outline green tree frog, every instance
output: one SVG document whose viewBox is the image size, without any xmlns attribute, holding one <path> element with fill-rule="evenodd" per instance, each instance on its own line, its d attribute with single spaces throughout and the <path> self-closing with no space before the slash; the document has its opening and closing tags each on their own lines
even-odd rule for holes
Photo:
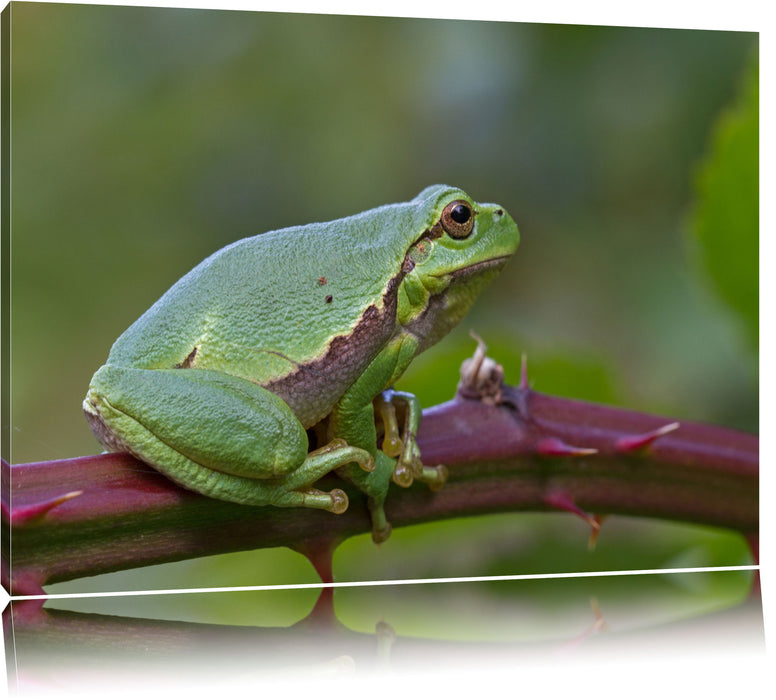
<svg viewBox="0 0 776 700">
<path fill-rule="evenodd" d="M 495 276 L 515 251 L 520 238 L 515 222 L 499 205 L 476 203 L 462 190 L 440 184 L 426 188 L 411 201 L 383 206 L 339 220 L 277 230 L 240 240 L 216 252 L 185 275 L 115 341 L 106 363 L 94 375 L 82 407 L 95 435 L 107 450 L 129 452 L 186 488 L 211 497 L 248 505 L 317 508 L 341 514 L 349 505 L 343 489 L 319 490 L 314 484 L 333 471 L 367 495 L 376 543 L 385 540 L 391 531 L 383 507 L 392 480 L 404 487 L 419 479 L 438 489 L 447 477 L 445 467 L 423 467 L 415 439 L 422 412 L 415 396 L 390 389 L 416 355 L 435 343 L 460 321 L 484 285 Z"/>
</svg>

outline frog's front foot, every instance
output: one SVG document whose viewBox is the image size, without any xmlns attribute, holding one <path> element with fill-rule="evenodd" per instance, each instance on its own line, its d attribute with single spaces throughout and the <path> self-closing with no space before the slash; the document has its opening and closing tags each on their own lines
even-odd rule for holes
<svg viewBox="0 0 776 700">
<path fill-rule="evenodd" d="M 420 406 L 416 397 L 410 393 L 385 390 L 375 401 L 376 407 L 382 420 L 384 433 L 382 445 L 382 451 L 387 455 L 397 459 L 392 478 L 397 485 L 407 488 L 416 480 L 426 483 L 431 490 L 438 490 L 446 483 L 448 472 L 444 465 L 429 467 L 423 465 L 415 437 L 420 421 Z M 404 431 L 400 431 L 396 409 L 397 405 L 402 405 L 405 411 Z"/>
<path fill-rule="evenodd" d="M 402 454 L 398 460 L 392 477 L 394 482 L 398 485 L 405 488 L 411 486 L 415 480 L 426 483 L 432 491 L 439 490 L 446 482 L 448 475 L 448 470 L 444 465 L 428 466 L 423 465 L 418 455 L 408 456 Z M 412 436 L 405 442 L 409 449 L 405 452 L 417 451 L 417 446 Z"/>
<path fill-rule="evenodd" d="M 414 438 L 405 439 L 405 445 L 415 446 L 413 454 L 417 457 L 410 460 L 399 458 L 395 466 L 391 466 L 391 461 L 378 454 L 378 459 L 384 470 L 386 482 L 389 474 L 391 479 L 400 486 L 410 486 L 414 480 L 422 481 L 428 485 L 431 490 L 437 490 L 443 486 L 447 478 L 447 470 L 445 466 L 426 467 L 421 464 Z M 388 488 L 386 483 L 380 495 L 370 497 L 368 502 L 372 525 L 372 539 L 377 545 L 389 539 L 392 528 L 387 519 L 384 508 L 384 503 Z"/>
<path fill-rule="evenodd" d="M 394 482 L 401 486 L 410 486 L 415 479 L 422 481 L 428 485 L 431 490 L 435 491 L 441 488 L 446 482 L 448 473 L 444 464 L 433 467 L 424 467 L 418 459 L 408 464 L 400 458 L 393 469 L 391 477 Z M 369 507 L 372 524 L 372 538 L 375 543 L 379 544 L 387 540 L 391 534 L 392 528 L 386 516 L 383 505 L 385 494 L 383 494 L 382 499 L 369 498 Z M 414 444 L 414 437 L 411 443 Z"/>
</svg>

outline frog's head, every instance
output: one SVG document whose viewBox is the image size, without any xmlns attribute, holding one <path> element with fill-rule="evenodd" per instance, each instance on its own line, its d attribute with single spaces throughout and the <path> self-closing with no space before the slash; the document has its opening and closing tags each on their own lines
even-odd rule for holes
<svg viewBox="0 0 776 700">
<path fill-rule="evenodd" d="M 421 340 L 421 350 L 432 345 L 459 323 L 485 285 L 497 275 L 515 251 L 519 242 L 519 233 L 516 223 L 500 205 L 476 203 L 461 189 L 438 185 L 424 189 L 412 203 L 422 209 L 426 230 L 407 250 L 403 266 L 404 275 L 399 288 L 398 322 Z"/>
</svg>

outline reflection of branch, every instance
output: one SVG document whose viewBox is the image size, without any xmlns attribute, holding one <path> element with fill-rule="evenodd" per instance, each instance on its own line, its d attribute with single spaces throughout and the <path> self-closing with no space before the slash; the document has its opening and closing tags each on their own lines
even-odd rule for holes
<svg viewBox="0 0 776 700">
<path fill-rule="evenodd" d="M 352 632 L 332 618 L 329 624 L 310 625 L 303 621 L 290 627 L 257 627 L 135 618 L 42 608 L 39 601 L 14 601 L 3 614 L 9 651 L 17 657 L 8 661 L 28 680 L 37 676 L 52 677 L 65 674 L 82 678 L 89 670 L 160 672 L 172 678 L 196 676 L 198 670 L 211 677 L 216 668 L 220 674 L 268 673 L 283 667 L 318 667 L 335 664 L 338 657 L 348 656 L 364 664 L 375 665 L 377 645 L 374 635 Z"/>
<path fill-rule="evenodd" d="M 578 656 L 588 653 L 599 659 L 637 657 L 640 664 L 658 649 L 661 655 L 692 654 L 700 649 L 715 652 L 748 649 L 760 654 L 762 646 L 762 610 L 758 601 L 688 618 L 679 613 L 678 620 L 657 625 L 649 623 L 600 635 L 587 633 L 570 641 L 561 636 L 547 637 L 545 625 L 529 619 L 505 638 L 499 623 L 485 616 L 477 631 L 478 640 L 452 640 L 396 635 L 387 622 L 377 622 L 374 634 L 354 632 L 331 617 L 328 624 L 309 625 L 306 620 L 289 627 L 262 627 L 146 619 L 41 608 L 39 601 L 13 601 L 3 614 L 10 668 L 37 688 L 48 680 L 58 688 L 71 678 L 81 692 L 92 682 L 108 681 L 115 690 L 118 681 L 128 682 L 127 691 L 139 683 L 172 680 L 220 682 L 259 680 L 290 672 L 336 672 L 344 666 L 360 670 L 380 668 L 399 671 L 478 668 L 479 664 L 532 663 L 543 660 L 557 662 L 557 654 Z M 438 632 L 433 620 L 456 615 L 445 606 L 430 609 L 424 621 L 433 635 Z M 554 625 L 565 608 L 561 606 L 550 614 Z M 494 640 L 479 638 L 493 624 Z M 571 628 L 580 622 L 575 613 Z"/>
<path fill-rule="evenodd" d="M 403 490 L 393 485 L 385 508 L 394 526 L 483 513 L 561 509 L 577 513 L 597 528 L 604 513 L 657 517 L 735 529 L 751 537 L 758 529 L 758 437 L 728 429 L 688 422 L 677 424 L 664 418 L 541 394 L 530 389 L 525 381 L 518 387 L 502 386 L 490 402 L 460 397 L 425 411 L 418 439 L 425 464 L 447 464 L 450 481 L 436 493 L 419 484 Z M 8 560 L 3 561 L 4 584 L 15 594 L 37 594 L 45 584 L 128 568 L 227 552 L 285 545 L 309 550 L 315 540 L 337 540 L 371 530 L 366 503 L 360 492 L 345 484 L 352 505 L 342 516 L 313 510 L 242 506 L 214 500 L 181 489 L 154 470 L 125 454 L 104 455 L 4 467 L 3 520 L 12 523 L 12 577 L 8 576 Z M 321 482 L 326 486 L 340 480 L 332 476 Z"/>
</svg>

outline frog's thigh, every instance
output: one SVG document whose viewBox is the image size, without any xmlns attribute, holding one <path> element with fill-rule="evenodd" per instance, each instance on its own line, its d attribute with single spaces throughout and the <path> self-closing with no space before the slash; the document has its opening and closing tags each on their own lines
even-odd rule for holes
<svg viewBox="0 0 776 700">
<path fill-rule="evenodd" d="M 285 474 L 301 465 L 307 453 L 307 434 L 287 405 L 276 395 L 249 381 L 216 371 L 191 369 L 152 370 L 106 366 L 100 370 L 93 380 L 92 391 L 104 397 L 111 406 L 144 428 L 160 442 L 198 464 L 223 473 L 252 478 L 269 478 Z M 130 431 L 127 442 L 131 448 L 138 438 Z M 112 428 L 119 428 L 116 420 L 108 425 Z"/>
<path fill-rule="evenodd" d="M 105 366 L 95 376 L 88 401 L 98 401 L 98 409 L 111 432 L 133 453 L 185 487 L 216 498 L 255 505 L 299 505 L 332 509 L 332 497 L 306 487 L 335 468 L 355 458 L 366 459 L 369 455 L 351 454 L 355 449 L 344 446 L 322 455 L 307 455 L 308 443 L 305 430 L 285 403 L 274 394 L 250 382 L 214 371 L 189 369 L 169 370 L 127 369 Z"/>
</svg>

